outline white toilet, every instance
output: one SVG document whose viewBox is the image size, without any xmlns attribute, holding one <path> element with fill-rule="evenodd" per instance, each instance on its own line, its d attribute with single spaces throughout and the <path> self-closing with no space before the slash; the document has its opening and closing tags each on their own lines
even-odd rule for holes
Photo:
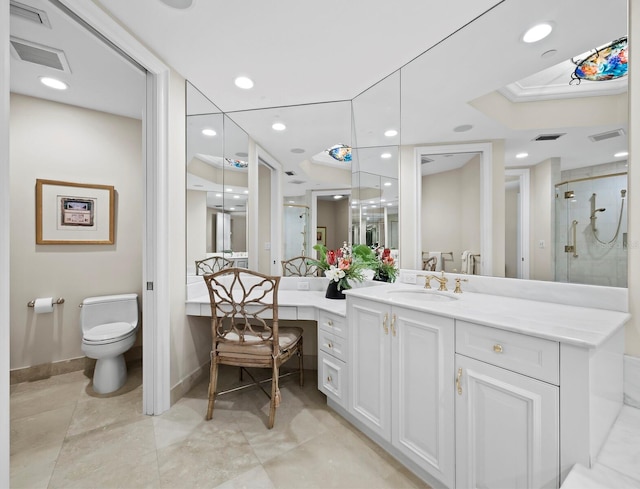
<svg viewBox="0 0 640 489">
<path fill-rule="evenodd" d="M 138 312 L 137 293 L 84 298 L 82 302 L 80 320 L 83 335 L 82 344 L 82 351 L 90 358 L 97 359 L 93 380 L 93 388 L 96 393 L 105 394 L 115 391 L 125 384 L 127 376 L 126 366 L 123 354 L 132 347 L 135 342 L 138 325 Z"/>
</svg>

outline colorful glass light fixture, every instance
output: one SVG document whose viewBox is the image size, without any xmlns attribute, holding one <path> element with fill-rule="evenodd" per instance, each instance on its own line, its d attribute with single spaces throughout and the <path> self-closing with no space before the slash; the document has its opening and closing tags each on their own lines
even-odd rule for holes
<svg viewBox="0 0 640 489">
<path fill-rule="evenodd" d="M 225 158 L 225 160 L 229 166 L 239 169 L 246 169 L 248 166 L 248 162 L 236 159 Z"/>
<path fill-rule="evenodd" d="M 326 150 L 325 151 L 333 158 L 338 161 L 345 162 L 352 162 L 352 157 L 351 150 L 352 148 L 344 144 L 337 144 Z"/>
<path fill-rule="evenodd" d="M 628 49 L 627 37 L 623 37 L 590 52 L 583 59 L 571 59 L 576 64 L 576 68 L 571 76 L 570 85 L 579 85 L 582 80 L 595 81 L 603 81 L 615 79 L 625 76 L 628 72 L 627 48 Z"/>
</svg>

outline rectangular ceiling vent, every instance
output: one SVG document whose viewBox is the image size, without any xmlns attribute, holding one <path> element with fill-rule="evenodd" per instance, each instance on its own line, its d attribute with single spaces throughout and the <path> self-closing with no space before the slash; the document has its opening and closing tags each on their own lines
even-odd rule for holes
<svg viewBox="0 0 640 489">
<path fill-rule="evenodd" d="M 561 133 L 557 134 L 544 134 L 540 135 L 533 139 L 535 141 L 554 141 L 566 134 L 564 133 Z"/>
<path fill-rule="evenodd" d="M 295 172 L 293 171 L 285 171 L 285 174 L 289 176 L 294 176 L 295 174 Z"/>
<path fill-rule="evenodd" d="M 305 181 L 299 180 L 291 180 L 289 183 L 298 185 L 301 184 L 305 183 Z"/>
<path fill-rule="evenodd" d="M 422 165 L 433 162 L 434 160 L 426 156 L 422 155 L 421 158 L 421 165 Z"/>
<path fill-rule="evenodd" d="M 10 39 L 11 53 L 19 60 L 37 64 L 62 71 L 70 73 L 70 69 L 64 51 L 12 37 Z"/>
<path fill-rule="evenodd" d="M 50 28 L 51 26 L 46 12 L 12 0 L 10 2 L 10 15 Z"/>
<path fill-rule="evenodd" d="M 598 134 L 589 136 L 587 137 L 593 142 L 597 142 L 617 137 L 623 136 L 625 133 L 623 129 L 619 129 L 615 130 L 602 133 Z"/>
</svg>

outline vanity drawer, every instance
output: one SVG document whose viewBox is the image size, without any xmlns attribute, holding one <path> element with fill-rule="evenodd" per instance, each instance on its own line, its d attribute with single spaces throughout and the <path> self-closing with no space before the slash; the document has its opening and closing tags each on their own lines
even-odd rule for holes
<svg viewBox="0 0 640 489">
<path fill-rule="evenodd" d="M 322 329 L 318 330 L 318 343 L 320 350 L 321 350 L 343 361 L 346 361 L 346 340 L 332 333 Z"/>
<path fill-rule="evenodd" d="M 336 335 L 342 338 L 347 338 L 347 331 L 346 327 L 347 323 L 346 318 L 326 311 L 319 311 L 318 321 L 318 325 L 319 329 L 327 331 Z"/>
<path fill-rule="evenodd" d="M 506 369 L 557 385 L 559 385 L 559 343 L 526 335 L 456 320 L 456 352 Z"/>
<path fill-rule="evenodd" d="M 318 389 L 328 397 L 343 407 L 346 407 L 346 388 L 347 372 L 345 363 L 327 354 L 323 351 L 319 351 L 318 364 Z"/>
</svg>

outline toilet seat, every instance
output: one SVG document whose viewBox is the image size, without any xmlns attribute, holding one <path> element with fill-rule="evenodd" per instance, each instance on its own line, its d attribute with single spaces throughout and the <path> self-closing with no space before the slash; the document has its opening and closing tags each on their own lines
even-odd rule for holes
<svg viewBox="0 0 640 489">
<path fill-rule="evenodd" d="M 83 342 L 94 345 L 111 343 L 125 339 L 135 333 L 135 328 L 132 324 L 124 322 L 115 322 L 98 325 L 92 328 L 84 334 Z"/>
</svg>

